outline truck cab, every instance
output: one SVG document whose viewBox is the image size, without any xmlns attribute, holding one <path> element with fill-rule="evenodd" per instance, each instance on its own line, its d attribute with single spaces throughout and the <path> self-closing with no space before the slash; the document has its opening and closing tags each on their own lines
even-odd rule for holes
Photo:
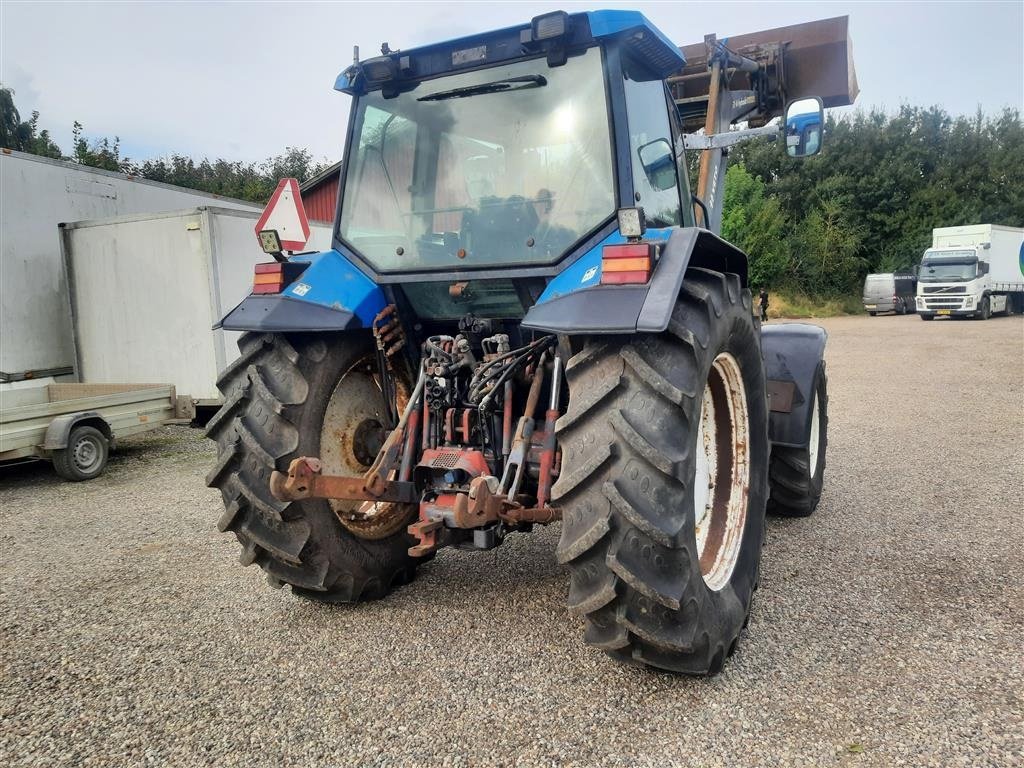
<svg viewBox="0 0 1024 768">
<path fill-rule="evenodd" d="M 980 257 L 976 246 L 930 249 L 924 253 L 919 273 L 919 284 L 917 302 L 923 318 L 929 319 L 934 316 L 960 316 L 975 317 L 983 311 L 983 299 L 986 295 L 988 266 Z M 1006 296 L 990 297 L 990 311 L 1004 311 Z"/>
</svg>

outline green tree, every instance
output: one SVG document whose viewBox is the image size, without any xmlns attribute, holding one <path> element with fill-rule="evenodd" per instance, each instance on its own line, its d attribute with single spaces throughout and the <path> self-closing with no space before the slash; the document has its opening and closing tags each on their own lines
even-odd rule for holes
<svg viewBox="0 0 1024 768">
<path fill-rule="evenodd" d="M 47 157 L 60 158 L 62 154 L 59 148 L 52 140 L 48 131 L 38 129 L 39 112 L 34 110 L 30 121 L 22 121 L 13 99 L 14 93 L 11 89 L 0 87 L 0 146 Z"/>
<path fill-rule="evenodd" d="M 120 138 L 115 136 L 113 142 L 105 137 L 101 139 L 90 141 L 84 134 L 81 122 L 75 121 L 73 128 L 73 154 L 71 159 L 83 165 L 116 172 L 131 173 L 135 170 L 129 158 L 120 156 Z"/>
<path fill-rule="evenodd" d="M 741 163 L 727 168 L 723 205 L 722 236 L 745 251 L 750 258 L 750 280 L 752 285 L 778 287 L 791 282 L 791 255 L 786 235 L 787 221 L 778 199 L 767 196 L 765 181 L 749 173 Z"/>
</svg>

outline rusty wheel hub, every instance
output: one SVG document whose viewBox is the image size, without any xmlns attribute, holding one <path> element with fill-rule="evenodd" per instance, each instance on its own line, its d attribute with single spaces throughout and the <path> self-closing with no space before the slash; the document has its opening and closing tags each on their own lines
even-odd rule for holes
<svg viewBox="0 0 1024 768">
<path fill-rule="evenodd" d="M 697 439 L 694 486 L 695 532 L 702 576 L 709 589 L 720 590 L 729 582 L 738 559 L 747 518 L 750 455 L 749 442 L 749 416 L 744 386 L 738 362 L 729 353 L 722 353 L 715 358 L 704 390 Z"/>
<path fill-rule="evenodd" d="M 343 375 L 333 391 L 325 413 L 320 442 L 320 456 L 324 475 L 359 476 L 369 469 L 387 435 L 384 397 L 371 357 L 362 361 Z M 332 500 L 328 502 L 344 527 L 357 536 L 368 539 L 385 538 L 404 528 L 416 513 L 415 505 L 393 503 Z M 398 408 L 403 408 L 408 395 L 408 386 L 399 380 Z"/>
</svg>

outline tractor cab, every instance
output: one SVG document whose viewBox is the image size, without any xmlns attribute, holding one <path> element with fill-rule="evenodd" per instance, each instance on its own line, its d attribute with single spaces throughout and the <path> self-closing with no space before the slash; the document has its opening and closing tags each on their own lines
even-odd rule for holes
<svg viewBox="0 0 1024 768">
<path fill-rule="evenodd" d="M 532 24 L 358 62 L 341 74 L 335 87 L 355 98 L 341 197 L 337 239 L 380 283 L 415 274 L 418 280 L 448 280 L 453 270 L 466 274 L 511 270 L 545 276 L 585 241 L 611 233 L 619 207 L 643 207 L 650 227 L 675 227 L 692 223 L 679 120 L 663 80 L 686 63 L 681 53 L 637 12 L 558 13 L 537 17 Z"/>
</svg>

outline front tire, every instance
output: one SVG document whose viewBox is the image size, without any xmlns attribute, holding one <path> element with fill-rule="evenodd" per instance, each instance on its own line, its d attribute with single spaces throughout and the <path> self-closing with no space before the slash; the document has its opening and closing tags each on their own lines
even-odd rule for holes
<svg viewBox="0 0 1024 768">
<path fill-rule="evenodd" d="M 239 341 L 241 357 L 219 376 L 218 385 L 226 403 L 207 425 L 207 435 L 218 443 L 218 461 L 207 477 L 207 484 L 220 490 L 226 507 L 217 527 L 235 534 L 242 546 L 241 564 L 259 563 L 273 586 L 290 585 L 296 594 L 326 602 L 354 602 L 382 597 L 393 587 L 410 581 L 418 561 L 406 552 L 412 543 L 404 528 L 415 514 L 414 505 L 393 505 L 377 524 L 362 527 L 349 520 L 343 503 L 314 499 L 288 503 L 273 499 L 268 486 L 272 470 L 286 471 L 290 462 L 301 455 L 323 457 L 325 474 L 357 474 L 374 449 L 354 445 L 360 425 L 374 415 L 382 423 L 383 396 L 369 387 L 374 350 L 370 334 L 245 334 Z M 356 409 L 335 413 L 347 403 Z"/>
<path fill-rule="evenodd" d="M 989 296 L 985 296 L 982 300 L 977 315 L 978 319 L 983 320 L 988 320 L 991 316 L 991 305 Z"/>
<path fill-rule="evenodd" d="M 826 462 L 828 415 L 827 377 L 822 363 L 815 374 L 814 392 L 807 444 L 802 447 L 772 446 L 769 473 L 770 495 L 768 505 L 768 513 L 791 517 L 806 517 L 811 515 L 820 501 Z"/>
<path fill-rule="evenodd" d="M 620 659 L 690 674 L 715 674 L 734 648 L 747 619 L 758 580 L 767 489 L 767 402 L 764 369 L 748 291 L 741 288 L 738 276 L 699 269 L 689 269 L 667 331 L 660 334 L 592 339 L 568 363 L 569 406 L 557 427 L 563 457 L 561 474 L 552 492 L 564 511 L 558 559 L 572 571 L 568 606 L 585 618 L 585 641 Z"/>
</svg>

